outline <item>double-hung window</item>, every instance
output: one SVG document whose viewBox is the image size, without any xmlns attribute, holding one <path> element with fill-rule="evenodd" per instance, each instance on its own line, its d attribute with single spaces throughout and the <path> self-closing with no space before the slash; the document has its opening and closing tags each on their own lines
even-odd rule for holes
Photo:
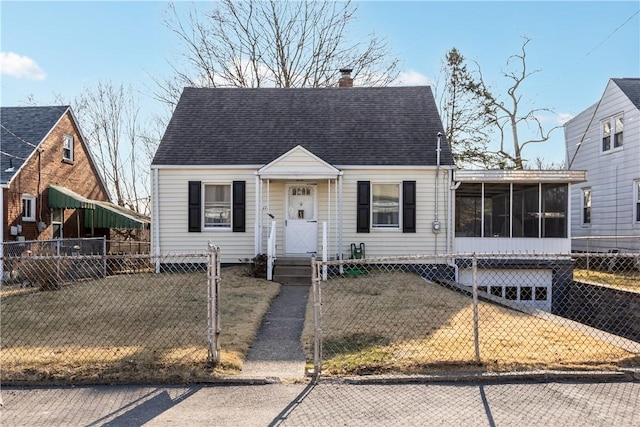
<svg viewBox="0 0 640 427">
<path fill-rule="evenodd" d="M 380 229 L 398 229 L 400 226 L 400 188 L 399 184 L 380 184 L 372 183 L 372 227 Z"/>
<path fill-rule="evenodd" d="M 24 194 L 22 197 L 22 221 L 35 221 L 35 210 L 36 198 L 33 196 Z"/>
<path fill-rule="evenodd" d="M 400 230 L 404 233 L 416 233 L 416 222 L 417 202 L 416 181 L 404 181 L 396 183 L 372 183 L 368 181 L 357 181 L 357 207 L 356 228 L 358 233 L 368 233 L 372 230 Z"/>
<path fill-rule="evenodd" d="M 591 188 L 582 188 L 582 225 L 591 225 Z"/>
<path fill-rule="evenodd" d="M 621 148 L 623 145 L 623 137 L 624 119 L 623 114 L 618 114 L 601 121 L 602 145 L 602 152 L 608 152 L 615 149 Z"/>
<path fill-rule="evenodd" d="M 224 230 L 234 232 L 246 232 L 246 181 L 237 181 L 216 184 L 197 181 L 188 181 L 188 232 L 201 232 L 205 230 Z"/>
<path fill-rule="evenodd" d="M 635 224 L 636 223 L 640 223 L 640 179 L 634 181 L 633 186 L 633 197 L 634 215 L 633 215 Z"/>
<path fill-rule="evenodd" d="M 63 159 L 64 161 L 73 162 L 74 158 L 74 140 L 73 136 L 64 134 L 66 135 L 63 135 Z"/>
<path fill-rule="evenodd" d="M 219 228 L 230 229 L 232 217 L 231 192 L 231 184 L 204 184 L 204 228 Z"/>
<path fill-rule="evenodd" d="M 51 208 L 51 215 L 52 237 L 54 239 L 61 239 L 64 235 L 63 231 L 64 223 L 64 209 L 60 208 Z"/>
</svg>

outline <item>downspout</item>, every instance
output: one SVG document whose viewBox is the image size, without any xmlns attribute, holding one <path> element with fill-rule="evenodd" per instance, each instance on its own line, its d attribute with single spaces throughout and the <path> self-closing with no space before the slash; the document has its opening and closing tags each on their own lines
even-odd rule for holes
<svg viewBox="0 0 640 427">
<path fill-rule="evenodd" d="M 453 183 L 453 171 L 451 168 L 449 171 L 450 178 L 449 182 L 452 183 L 449 189 L 448 217 L 447 220 L 447 232 L 450 236 L 447 242 L 448 245 L 447 252 L 450 256 L 455 249 L 454 249 L 452 244 L 455 240 L 455 233 L 452 233 L 453 227 L 453 221 L 452 219 L 455 214 L 455 210 L 454 199 L 455 201 L 454 193 L 459 187 L 462 183 L 460 182 Z M 451 256 L 447 258 L 447 264 L 454 269 L 454 279 L 457 284 L 459 277 L 459 269 L 456 263 L 454 258 Z"/>
<path fill-rule="evenodd" d="M 323 253 L 329 253 L 330 249 L 330 233 L 331 235 L 330 228 L 332 223 L 331 218 L 331 180 L 330 177 L 327 181 L 327 219 L 328 227 L 325 231 L 327 234 L 326 238 L 327 240 L 327 248 L 323 247 Z"/>
<path fill-rule="evenodd" d="M 153 207 L 154 215 L 151 217 L 153 218 L 154 240 L 155 245 L 156 267 L 155 269 L 156 273 L 160 273 L 159 258 L 160 252 L 159 225 L 160 221 L 159 220 L 159 170 L 155 167 L 153 177 L 153 183 L 154 191 L 153 189 L 154 201 Z"/>
<path fill-rule="evenodd" d="M 339 228 L 338 233 L 339 237 L 338 242 L 338 251 L 339 259 L 342 260 L 343 258 L 342 250 L 343 246 L 343 182 L 342 171 L 338 177 L 338 212 L 339 216 L 337 224 Z"/>
<path fill-rule="evenodd" d="M 435 235 L 436 233 L 435 239 L 434 252 L 437 256 L 438 252 L 438 234 L 440 230 L 440 225 L 438 217 L 439 197 L 438 193 L 439 191 L 439 179 L 440 163 L 441 143 L 441 139 L 442 133 L 438 131 L 437 137 L 436 160 L 435 194 L 434 201 L 435 206 L 434 211 L 434 220 L 432 224 L 432 230 Z"/>
<path fill-rule="evenodd" d="M 254 257 L 261 253 L 262 245 L 262 200 L 261 196 L 262 191 L 261 186 L 261 179 L 256 172 L 255 181 L 255 192 L 254 196 L 255 200 L 255 206 L 254 233 Z"/>
</svg>

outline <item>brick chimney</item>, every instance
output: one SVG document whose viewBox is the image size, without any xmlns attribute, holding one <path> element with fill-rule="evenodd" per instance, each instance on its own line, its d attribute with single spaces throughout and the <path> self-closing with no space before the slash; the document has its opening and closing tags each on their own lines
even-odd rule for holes
<svg viewBox="0 0 640 427">
<path fill-rule="evenodd" d="M 347 68 L 343 68 L 339 70 L 341 74 L 341 76 L 338 82 L 338 87 L 353 87 L 353 80 L 351 76 L 352 69 Z"/>
</svg>

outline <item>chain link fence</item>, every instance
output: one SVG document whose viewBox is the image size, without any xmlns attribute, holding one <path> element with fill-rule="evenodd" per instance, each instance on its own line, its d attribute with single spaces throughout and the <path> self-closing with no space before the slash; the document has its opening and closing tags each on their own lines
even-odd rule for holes
<svg viewBox="0 0 640 427">
<path fill-rule="evenodd" d="M 607 272 L 594 270 L 594 257 L 586 261 L 587 254 L 575 255 L 456 254 L 452 256 L 404 257 L 314 262 L 313 292 L 314 310 L 314 337 L 313 356 L 316 372 L 331 375 L 403 373 L 430 373 L 445 370 L 509 371 L 547 369 L 618 369 L 638 366 L 640 353 L 640 255 L 602 254 L 598 264 Z"/>
<path fill-rule="evenodd" d="M 56 255 L 4 256 L 3 263 L 11 265 L 11 276 L 5 279 L 0 289 L 2 381 L 21 382 L 60 381 L 137 382 L 151 379 L 180 381 L 205 377 L 211 373 L 210 367 L 220 362 L 218 293 L 220 278 L 219 249 L 211 248 L 209 252 L 163 256 L 139 255 Z"/>
<path fill-rule="evenodd" d="M 578 254 L 570 255 L 458 254 L 447 256 L 421 256 L 313 262 L 313 296 L 303 343 L 318 372 L 332 375 L 474 371 L 508 371 L 542 369 L 605 369 L 638 368 L 640 357 L 640 256 L 627 253 Z M 1 260 L 8 274 L 0 286 L 1 381 L 85 381 L 114 382 L 207 380 L 217 373 L 237 373 L 271 301 L 278 291 L 278 284 L 248 275 L 246 269 L 220 269 L 219 259 L 210 252 L 156 256 L 145 254 L 96 255 L 58 254 L 5 255 Z"/>
</svg>

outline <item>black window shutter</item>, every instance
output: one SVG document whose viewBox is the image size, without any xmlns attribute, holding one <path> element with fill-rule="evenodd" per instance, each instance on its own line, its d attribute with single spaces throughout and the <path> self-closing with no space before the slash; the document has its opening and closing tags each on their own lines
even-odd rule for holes
<svg viewBox="0 0 640 427">
<path fill-rule="evenodd" d="M 201 232 L 201 219 L 202 215 L 201 198 L 201 181 L 188 181 L 188 232 Z"/>
<path fill-rule="evenodd" d="M 370 229 L 370 181 L 357 181 L 357 233 L 369 233 Z"/>
<path fill-rule="evenodd" d="M 416 233 L 416 181 L 403 181 L 403 233 Z"/>
<path fill-rule="evenodd" d="M 232 190 L 233 204 L 233 213 L 232 217 L 233 219 L 232 232 L 245 232 L 245 217 L 246 209 L 245 205 L 246 191 L 246 185 L 245 181 L 234 181 Z"/>
</svg>

